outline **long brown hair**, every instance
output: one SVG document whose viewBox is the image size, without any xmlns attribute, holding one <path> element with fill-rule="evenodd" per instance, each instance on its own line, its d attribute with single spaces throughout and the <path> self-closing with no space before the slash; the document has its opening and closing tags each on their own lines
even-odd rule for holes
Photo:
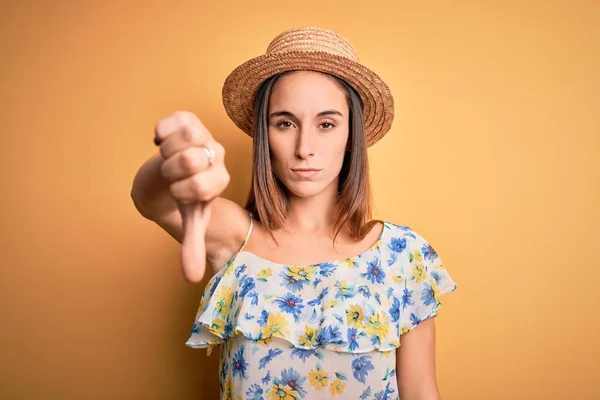
<svg viewBox="0 0 600 400">
<path fill-rule="evenodd" d="M 334 242 L 342 227 L 348 226 L 351 237 L 358 240 L 363 238 L 379 220 L 372 220 L 372 194 L 370 185 L 368 159 L 364 134 L 363 103 L 359 95 L 347 82 L 333 75 L 325 74 L 331 77 L 345 92 L 349 108 L 350 129 L 347 147 L 339 177 L 338 194 L 336 205 L 336 217 Z M 255 219 L 259 221 L 277 243 L 271 232 L 282 227 L 288 214 L 289 204 L 284 184 L 277 178 L 273 171 L 268 140 L 268 103 L 273 86 L 280 77 L 293 71 L 289 71 L 272 76 L 264 81 L 256 92 L 254 106 L 253 165 L 251 186 L 245 208 L 252 213 Z"/>
</svg>

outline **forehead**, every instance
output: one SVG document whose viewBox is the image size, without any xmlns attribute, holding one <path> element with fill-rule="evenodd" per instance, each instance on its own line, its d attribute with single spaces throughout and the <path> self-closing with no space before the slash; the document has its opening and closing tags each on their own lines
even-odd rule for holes
<svg viewBox="0 0 600 400">
<path fill-rule="evenodd" d="M 315 114 L 327 109 L 334 109 L 346 114 L 344 111 L 348 109 L 346 93 L 343 87 L 330 76 L 322 73 L 311 71 L 294 71 L 279 78 L 274 85 L 269 100 L 269 109 L 290 109 L 287 111 L 298 112 L 301 110 L 305 112 L 315 111 Z"/>
</svg>

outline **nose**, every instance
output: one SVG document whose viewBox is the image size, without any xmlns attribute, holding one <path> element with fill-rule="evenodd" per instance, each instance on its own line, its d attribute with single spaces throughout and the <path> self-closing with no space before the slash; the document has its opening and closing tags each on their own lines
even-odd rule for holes
<svg viewBox="0 0 600 400">
<path fill-rule="evenodd" d="M 316 148 L 316 134 L 308 129 L 302 129 L 298 135 L 296 151 L 297 156 L 302 159 L 306 159 L 314 156 Z"/>
</svg>

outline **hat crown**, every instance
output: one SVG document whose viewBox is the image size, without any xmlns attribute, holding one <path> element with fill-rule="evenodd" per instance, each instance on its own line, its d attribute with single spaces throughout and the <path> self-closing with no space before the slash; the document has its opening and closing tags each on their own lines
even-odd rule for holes
<svg viewBox="0 0 600 400">
<path fill-rule="evenodd" d="M 288 30 L 275 37 L 269 45 L 266 54 L 298 51 L 319 52 L 323 52 L 342 57 L 359 62 L 358 56 L 355 49 L 349 41 L 334 31 L 316 27 L 302 27 Z"/>
</svg>

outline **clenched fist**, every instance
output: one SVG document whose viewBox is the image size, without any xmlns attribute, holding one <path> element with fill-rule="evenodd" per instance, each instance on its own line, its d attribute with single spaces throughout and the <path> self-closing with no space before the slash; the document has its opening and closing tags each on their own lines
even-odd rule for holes
<svg viewBox="0 0 600 400">
<path fill-rule="evenodd" d="M 208 130 L 192 112 L 179 111 L 157 122 L 155 129 L 155 143 L 159 146 L 162 158 L 161 173 L 170 184 L 170 191 L 178 205 L 182 218 L 184 237 L 182 243 L 181 263 L 186 276 L 194 276 L 196 281 L 200 280 L 205 273 L 206 263 L 205 235 L 210 217 L 210 202 L 227 188 L 230 178 L 224 163 L 224 148 L 212 136 Z"/>
</svg>

